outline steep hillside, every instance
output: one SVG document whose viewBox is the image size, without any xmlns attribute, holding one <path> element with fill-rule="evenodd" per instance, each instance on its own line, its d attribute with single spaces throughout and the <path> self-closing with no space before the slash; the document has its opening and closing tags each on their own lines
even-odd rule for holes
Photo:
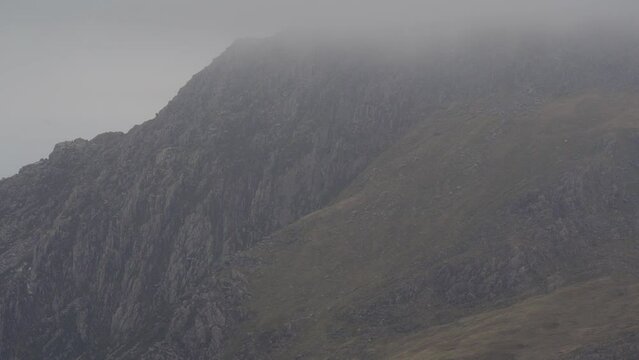
<svg viewBox="0 0 639 360">
<path fill-rule="evenodd" d="M 622 319 L 627 306 L 638 306 L 631 296 L 623 297 L 621 306 L 608 309 L 616 317 L 592 319 L 586 308 L 600 306 L 617 291 L 601 284 L 578 300 L 566 299 L 574 284 L 608 275 L 625 278 L 636 274 L 639 249 L 636 243 L 639 193 L 639 165 L 634 157 L 639 148 L 639 95 L 618 93 L 605 95 L 591 94 L 563 98 L 505 119 L 477 104 L 470 110 L 451 110 L 431 115 L 376 159 L 331 205 L 296 222 L 246 254 L 252 265 L 243 267 L 249 276 L 249 318 L 244 324 L 236 344 L 251 359 L 272 351 L 271 358 L 323 358 L 338 354 L 337 358 L 386 358 L 397 353 L 410 358 L 455 359 L 502 355 L 504 359 L 521 358 L 551 359 L 567 347 L 573 349 L 625 332 L 611 333 L 610 326 L 634 331 L 632 316 Z M 560 339 L 549 333 L 535 337 L 527 333 L 509 340 L 503 338 L 504 328 L 532 332 L 544 330 L 542 322 L 517 321 L 529 303 L 526 297 L 548 293 L 535 312 L 551 319 L 565 309 L 561 332 L 588 331 L 591 337 Z M 481 316 L 483 329 L 476 331 L 474 314 L 504 307 L 511 309 Z M 439 352 L 407 352 L 405 348 L 433 345 Z M 509 323 L 492 320 L 491 316 L 513 316 Z M 538 347 L 549 347 L 547 354 L 533 357 Z M 407 336 L 416 339 L 405 346 L 396 343 Z M 515 341 L 522 341 L 526 346 L 517 349 Z M 500 342 L 514 346 L 504 350 Z"/>
<path fill-rule="evenodd" d="M 0 358 L 97 359 L 324 358 L 386 358 L 390 356 L 430 357 L 428 351 L 455 358 L 437 339 L 451 332 L 471 337 L 473 326 L 491 326 L 491 315 L 519 319 L 530 305 L 550 314 L 555 303 L 575 292 L 597 293 L 604 285 L 579 285 L 606 275 L 635 282 L 639 167 L 634 158 L 638 150 L 639 78 L 639 40 L 630 33 L 610 37 L 573 36 L 476 37 L 449 45 L 409 46 L 284 34 L 269 39 L 238 41 L 208 67 L 194 76 L 157 117 L 129 131 L 59 144 L 47 160 L 24 167 L 18 175 L 0 182 Z M 591 341 L 546 344 L 547 336 L 532 337 L 529 346 L 568 346 L 579 357 L 598 341 L 604 350 L 629 341 L 601 336 L 610 323 L 600 319 L 573 321 L 579 311 L 564 314 L 570 324 L 593 327 Z M 487 334 L 478 350 L 494 348 Z M 582 309 L 597 305 L 582 299 Z M 612 323 L 621 310 L 611 309 Z"/>
</svg>

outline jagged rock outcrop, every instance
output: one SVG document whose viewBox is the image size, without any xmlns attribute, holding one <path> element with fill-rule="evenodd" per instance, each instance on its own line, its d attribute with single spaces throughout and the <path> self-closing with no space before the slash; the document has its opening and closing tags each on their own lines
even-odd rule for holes
<svg viewBox="0 0 639 360">
<path fill-rule="evenodd" d="M 47 159 L 23 168 L 20 174 L 0 182 L 0 357 L 10 359 L 38 358 L 59 359 L 205 359 L 224 356 L 251 358 L 293 336 L 294 325 L 260 331 L 254 343 L 233 354 L 228 337 L 241 321 L 250 318 L 250 274 L 237 269 L 254 269 L 259 258 L 234 256 L 314 211 L 334 203 L 362 172 L 396 140 L 437 112 L 458 108 L 490 114 L 504 120 L 528 113 L 550 98 L 594 87 L 608 91 L 637 90 L 639 75 L 633 72 L 639 47 L 634 41 L 619 54 L 615 45 L 600 41 L 591 49 L 590 39 L 541 39 L 530 43 L 478 38 L 478 48 L 460 46 L 439 53 L 417 48 L 402 53 L 373 43 L 354 48 L 349 40 L 311 40 L 286 34 L 269 39 L 239 41 L 192 79 L 155 118 L 124 133 L 110 133 L 59 144 Z M 488 265 L 478 260 L 442 265 L 432 277 L 401 289 L 394 302 L 408 301 L 434 280 L 434 296 L 454 305 L 515 293 L 535 276 L 525 270 L 504 275 L 537 260 L 528 253 L 513 256 L 506 248 L 504 256 Z M 590 209 L 590 195 L 578 181 L 604 172 L 587 168 L 581 173 L 564 176 L 566 190 L 548 199 L 547 192 L 528 193 L 511 212 L 527 213 L 510 221 L 546 222 L 544 226 L 521 226 L 533 236 L 554 241 L 554 234 L 571 235 L 571 223 L 553 223 L 545 211 L 574 212 L 579 216 L 594 214 L 593 228 L 602 209 Z M 344 317 L 365 317 L 367 322 L 388 300 L 380 300 L 363 309 L 343 311 Z M 623 204 L 624 198 L 610 183 L 601 203 Z M 481 160 L 481 152 L 471 150 L 463 159 L 471 165 Z M 625 224 L 620 224 L 620 231 L 635 231 Z M 336 336 L 351 330 L 335 329 Z"/>
<path fill-rule="evenodd" d="M 1 319 L 3 357 L 27 357 L 42 354 L 49 358 L 66 358 L 84 355 L 134 358 L 159 339 L 178 342 L 187 358 L 217 354 L 224 326 L 234 320 L 224 305 L 236 295 L 222 295 L 242 288 L 234 281 L 220 283 L 210 278 L 222 259 L 330 201 L 414 116 L 410 109 L 401 107 L 409 99 L 398 86 L 373 84 L 371 70 L 359 68 L 364 55 L 356 54 L 356 60 L 340 62 L 340 51 L 321 60 L 284 42 L 266 40 L 262 42 L 239 41 L 209 67 L 196 75 L 155 119 L 131 130 L 128 134 L 103 134 L 90 141 L 78 140 L 58 145 L 48 159 L 27 167 L 0 185 L 3 253 L 0 258 L 4 293 Z"/>
</svg>

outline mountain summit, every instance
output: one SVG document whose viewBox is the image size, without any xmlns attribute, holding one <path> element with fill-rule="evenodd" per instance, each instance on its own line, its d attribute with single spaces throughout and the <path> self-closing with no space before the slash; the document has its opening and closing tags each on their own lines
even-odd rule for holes
<svg viewBox="0 0 639 360">
<path fill-rule="evenodd" d="M 109 133 L 58 144 L 47 159 L 23 168 L 17 176 L 0 181 L 0 359 L 553 359 L 562 360 L 638 358 L 639 354 L 639 160 L 639 39 L 634 32 L 608 30 L 589 33 L 479 33 L 445 42 L 392 42 L 285 33 L 268 39 L 237 41 L 210 65 L 194 76 L 156 117 L 124 133 Z"/>
</svg>

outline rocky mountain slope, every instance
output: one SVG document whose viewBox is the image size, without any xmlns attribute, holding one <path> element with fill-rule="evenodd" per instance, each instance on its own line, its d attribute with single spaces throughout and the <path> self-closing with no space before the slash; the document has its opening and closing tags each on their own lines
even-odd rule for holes
<svg viewBox="0 0 639 360">
<path fill-rule="evenodd" d="M 0 359 L 271 359 L 316 358 L 533 359 L 611 359 L 635 357 L 637 348 L 634 314 L 638 270 L 639 148 L 639 39 L 633 32 L 607 32 L 568 34 L 477 35 L 451 43 L 403 44 L 286 34 L 267 39 L 239 41 L 188 82 L 156 118 L 123 133 L 111 133 L 59 144 L 47 159 L 23 168 L 19 174 L 0 182 Z M 593 309 L 606 308 L 594 317 Z"/>
</svg>

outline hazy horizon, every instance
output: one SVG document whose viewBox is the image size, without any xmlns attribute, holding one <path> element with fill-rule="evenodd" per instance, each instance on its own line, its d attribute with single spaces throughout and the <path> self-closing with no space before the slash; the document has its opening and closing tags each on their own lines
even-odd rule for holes
<svg viewBox="0 0 639 360">
<path fill-rule="evenodd" d="M 510 1 L 496 0 L 447 2 L 441 1 L 330 1 L 321 3 L 280 0 L 265 2 L 249 1 L 129 1 L 93 2 L 66 0 L 51 3 L 29 0 L 6 0 L 0 4 L 0 87 L 0 178 L 13 175 L 23 166 L 48 156 L 55 143 L 80 137 L 91 138 L 104 131 L 124 131 L 151 118 L 170 100 L 192 75 L 208 64 L 237 38 L 269 36 L 290 27 L 325 27 L 347 32 L 354 28 L 376 28 L 419 33 L 429 29 L 470 27 L 504 21 L 542 27 L 552 23 L 584 22 L 597 18 L 633 17 L 638 6 L 630 1 L 607 2 L 566 0 L 562 1 Z"/>
</svg>

